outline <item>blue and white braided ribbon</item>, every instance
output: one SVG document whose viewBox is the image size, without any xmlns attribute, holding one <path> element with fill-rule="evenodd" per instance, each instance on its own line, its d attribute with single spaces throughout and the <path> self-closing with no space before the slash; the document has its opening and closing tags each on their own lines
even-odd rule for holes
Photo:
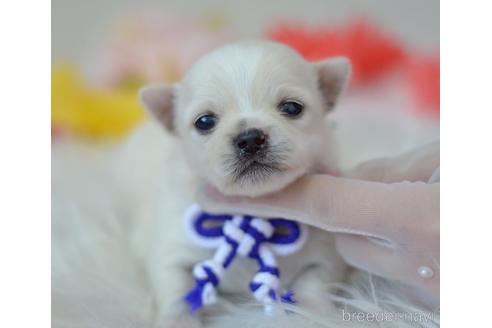
<svg viewBox="0 0 492 328">
<path fill-rule="evenodd" d="M 216 249 L 213 258 L 196 264 L 193 270 L 195 281 L 195 287 L 185 296 L 185 300 L 189 303 L 193 312 L 206 305 L 216 303 L 216 290 L 226 270 L 237 255 L 254 259 L 258 265 L 258 270 L 250 283 L 250 289 L 256 299 L 264 304 L 267 313 L 271 311 L 272 304 L 278 300 L 277 292 L 280 274 L 274 254 L 285 256 L 294 253 L 302 247 L 307 237 L 307 227 L 292 221 L 278 218 L 266 219 L 256 217 L 235 215 L 213 215 L 202 211 L 197 204 L 193 204 L 186 213 L 185 221 L 187 234 L 194 242 L 203 247 Z M 289 291 L 279 297 L 282 301 L 292 303 L 293 293 Z"/>
</svg>

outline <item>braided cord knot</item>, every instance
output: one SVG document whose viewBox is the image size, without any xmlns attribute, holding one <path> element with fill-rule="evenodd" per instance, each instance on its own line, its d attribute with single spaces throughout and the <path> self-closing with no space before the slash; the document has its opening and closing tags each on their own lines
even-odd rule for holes
<svg viewBox="0 0 492 328">
<path fill-rule="evenodd" d="M 306 227 L 295 222 L 283 219 L 267 219 L 248 216 L 232 215 L 214 215 L 201 211 L 198 205 L 194 205 L 186 212 L 186 230 L 190 238 L 200 246 L 216 249 L 213 258 L 199 263 L 194 266 L 193 273 L 195 280 L 195 286 L 184 298 L 190 304 L 192 313 L 205 305 L 214 304 L 217 300 L 217 288 L 226 270 L 237 255 L 255 260 L 258 266 L 258 270 L 249 285 L 250 289 L 256 300 L 264 304 L 266 312 L 271 312 L 271 305 L 278 300 L 277 291 L 279 287 L 280 272 L 277 265 L 274 253 L 281 255 L 288 255 L 300 249 L 305 242 L 307 231 Z M 293 292 L 289 291 L 280 297 L 281 301 L 293 303 Z M 276 229 L 283 230 L 283 233 L 277 232 Z"/>
</svg>

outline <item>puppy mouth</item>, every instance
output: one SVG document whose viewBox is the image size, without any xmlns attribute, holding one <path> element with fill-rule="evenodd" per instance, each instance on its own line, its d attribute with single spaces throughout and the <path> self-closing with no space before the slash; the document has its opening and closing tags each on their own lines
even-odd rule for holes
<svg viewBox="0 0 492 328">
<path fill-rule="evenodd" d="M 286 169 L 285 161 L 286 157 L 284 152 L 278 152 L 269 150 L 271 151 L 262 152 L 254 156 L 249 158 L 236 154 L 231 156 L 225 161 L 226 167 L 226 171 L 232 179 L 233 183 L 244 184 L 256 184 L 263 183 L 272 176 L 282 174 Z"/>
<path fill-rule="evenodd" d="M 234 183 L 248 181 L 251 183 L 258 183 L 275 174 L 279 174 L 283 171 L 278 163 L 264 163 L 254 160 L 249 163 L 238 168 L 237 172 L 234 172 L 233 179 Z"/>
</svg>

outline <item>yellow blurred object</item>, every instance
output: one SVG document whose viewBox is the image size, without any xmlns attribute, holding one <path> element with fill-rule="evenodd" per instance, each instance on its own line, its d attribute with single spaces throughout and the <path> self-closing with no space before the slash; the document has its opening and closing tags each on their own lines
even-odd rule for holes
<svg viewBox="0 0 492 328">
<path fill-rule="evenodd" d="M 203 17 L 201 18 L 201 22 L 204 27 L 211 31 L 216 31 L 221 29 L 231 24 L 231 18 L 227 15 L 224 13 L 220 11 L 210 11 L 205 13 Z"/>
<path fill-rule="evenodd" d="M 61 65 L 52 69 L 52 111 L 52 125 L 56 128 L 69 133 L 87 137 L 101 138 L 110 137 L 120 137 L 125 135 L 135 126 L 145 118 L 145 114 L 138 102 L 136 88 L 122 89 L 111 89 L 111 90 L 92 88 L 86 85 L 73 66 L 67 65 Z"/>
</svg>

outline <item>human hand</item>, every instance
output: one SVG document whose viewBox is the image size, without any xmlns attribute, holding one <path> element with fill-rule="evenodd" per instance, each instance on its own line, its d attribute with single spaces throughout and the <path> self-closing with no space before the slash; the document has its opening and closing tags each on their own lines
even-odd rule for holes
<svg viewBox="0 0 492 328">
<path fill-rule="evenodd" d="M 439 208 L 440 186 L 437 181 L 439 172 L 439 144 L 435 143 L 395 158 L 374 160 L 363 164 L 348 174 L 350 178 L 340 178 L 327 175 L 317 174 L 303 177 L 279 192 L 259 198 L 235 197 L 225 197 L 209 187 L 200 196 L 201 206 L 209 211 L 247 214 L 268 217 L 281 217 L 302 222 L 329 231 L 337 233 L 336 244 L 341 255 L 349 264 L 380 276 L 423 288 L 438 298 L 439 292 Z"/>
</svg>

